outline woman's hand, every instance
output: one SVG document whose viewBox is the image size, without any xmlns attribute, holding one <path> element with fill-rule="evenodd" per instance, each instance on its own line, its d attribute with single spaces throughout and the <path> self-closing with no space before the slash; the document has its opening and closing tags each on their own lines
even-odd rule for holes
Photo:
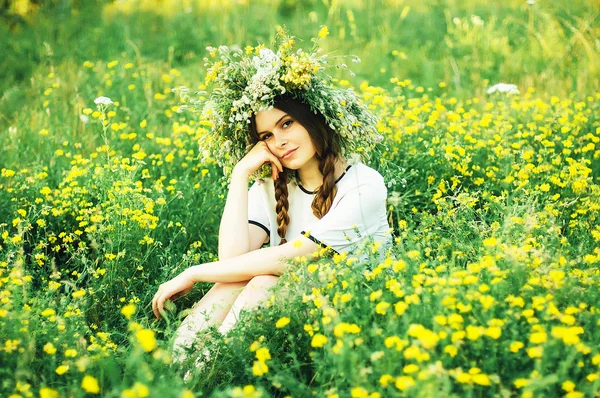
<svg viewBox="0 0 600 398">
<path fill-rule="evenodd" d="M 152 301 L 152 309 L 156 317 L 159 318 L 161 313 L 164 311 L 164 305 L 165 301 L 171 298 L 180 296 L 190 291 L 194 284 L 194 282 L 187 271 L 184 271 L 174 278 L 160 285 Z"/>
<path fill-rule="evenodd" d="M 234 168 L 234 172 L 243 173 L 247 176 L 249 176 L 256 171 L 262 166 L 267 163 L 270 163 L 272 168 L 272 175 L 273 179 L 277 179 L 280 172 L 283 172 L 283 167 L 280 161 L 269 149 L 267 145 L 264 141 L 259 141 L 238 163 Z"/>
</svg>

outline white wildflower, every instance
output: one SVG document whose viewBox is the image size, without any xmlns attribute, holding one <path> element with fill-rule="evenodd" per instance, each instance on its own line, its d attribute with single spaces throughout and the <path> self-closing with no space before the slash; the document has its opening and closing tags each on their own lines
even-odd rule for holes
<svg viewBox="0 0 600 398">
<path fill-rule="evenodd" d="M 484 21 L 480 17 L 476 15 L 472 15 L 471 18 L 472 23 L 475 25 L 483 26 L 484 25 Z"/>
<path fill-rule="evenodd" d="M 394 206 L 398 206 L 401 202 L 401 197 L 399 192 L 393 191 L 387 199 L 387 203 Z"/>
<path fill-rule="evenodd" d="M 519 94 L 520 92 L 516 85 L 513 84 L 499 83 L 487 89 L 487 93 L 490 94 L 497 92 L 511 94 Z"/>
<path fill-rule="evenodd" d="M 109 98 L 104 96 L 100 96 L 94 100 L 94 103 L 98 105 L 109 105 L 113 104 L 113 101 Z"/>
<path fill-rule="evenodd" d="M 88 116 L 84 114 L 80 114 L 80 120 L 85 124 L 87 124 L 89 122 L 89 118 Z"/>
<path fill-rule="evenodd" d="M 356 153 L 351 153 L 347 158 L 348 165 L 349 164 L 354 165 L 361 161 L 361 157 L 360 155 Z"/>
<path fill-rule="evenodd" d="M 273 51 L 269 49 L 264 48 L 260 50 L 258 57 L 253 57 L 252 64 L 258 69 L 261 67 L 266 67 L 269 65 L 276 65 L 280 63 L 280 59 Z"/>
<path fill-rule="evenodd" d="M 180 92 L 181 93 L 186 93 L 190 92 L 190 89 L 188 87 L 181 85 L 183 86 L 177 87 L 175 87 L 170 90 L 174 93 Z"/>
</svg>

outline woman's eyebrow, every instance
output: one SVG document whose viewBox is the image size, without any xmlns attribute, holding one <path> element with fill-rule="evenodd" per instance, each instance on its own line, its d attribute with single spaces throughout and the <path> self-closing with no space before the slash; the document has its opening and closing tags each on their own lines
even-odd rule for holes
<svg viewBox="0 0 600 398">
<path fill-rule="evenodd" d="M 279 118 L 275 124 L 275 126 L 279 124 L 281 121 L 283 119 L 288 116 L 290 115 L 284 114 L 280 119 Z M 258 134 L 259 136 L 266 133 L 270 133 L 270 131 L 265 131 L 267 130 L 263 131 Z"/>
</svg>

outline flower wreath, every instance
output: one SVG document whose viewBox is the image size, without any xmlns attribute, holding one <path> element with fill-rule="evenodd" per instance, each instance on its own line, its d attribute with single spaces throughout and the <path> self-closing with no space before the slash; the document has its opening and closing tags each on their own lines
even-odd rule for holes
<svg viewBox="0 0 600 398">
<path fill-rule="evenodd" d="M 205 64 L 208 68 L 205 83 L 207 87 L 215 86 L 209 96 L 205 91 L 197 92 L 199 98 L 191 98 L 187 87 L 176 88 L 184 105 L 180 107 L 180 111 L 187 109 L 201 112 L 202 124 L 213 128 L 199 140 L 201 153 L 206 157 L 212 157 L 223 167 L 226 177 L 252 147 L 249 131 L 251 116 L 262 110 L 273 108 L 275 96 L 287 93 L 307 104 L 313 112 L 322 114 L 330 127 L 339 135 L 342 154 L 349 158 L 358 155 L 360 159 L 368 159 L 368 153 L 381 139 L 376 127 L 377 119 L 358 98 L 353 89 L 345 89 L 333 86 L 334 79 L 324 72 L 330 67 L 328 54 L 320 55 L 321 50 L 318 46 L 318 39 L 312 39 L 313 49 L 309 52 L 294 48 L 297 40 L 279 28 L 274 44 L 275 51 L 260 46 L 242 49 L 223 46 L 217 48 L 207 47 L 211 58 L 205 58 Z M 337 67 L 347 68 L 345 64 L 338 63 Z M 354 56 L 353 61 L 358 62 L 358 58 Z"/>
</svg>

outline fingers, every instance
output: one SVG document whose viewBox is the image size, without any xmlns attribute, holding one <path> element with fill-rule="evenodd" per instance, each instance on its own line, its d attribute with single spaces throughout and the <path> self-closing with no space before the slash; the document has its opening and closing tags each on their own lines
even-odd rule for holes
<svg viewBox="0 0 600 398">
<path fill-rule="evenodd" d="M 158 299 L 160 298 L 161 292 L 160 287 L 159 289 L 152 299 L 152 310 L 154 314 L 157 319 L 161 317 L 160 316 L 158 309 Z"/>
<path fill-rule="evenodd" d="M 284 172 L 284 168 L 279 158 L 272 152 L 264 141 L 260 141 L 253 147 L 249 153 L 245 155 L 238 165 L 242 163 L 241 169 L 246 170 L 248 174 L 251 174 L 258 170 L 262 166 L 270 163 L 272 168 L 271 174 L 273 179 L 278 179 L 280 174 Z"/>
<path fill-rule="evenodd" d="M 158 290 L 153 297 L 151 303 L 152 310 L 156 318 L 156 311 L 155 313 L 156 304 L 156 300 L 159 293 Z"/>
<path fill-rule="evenodd" d="M 271 154 L 270 153 L 269 160 L 271 162 L 273 169 L 276 169 L 279 175 L 279 172 L 283 173 L 283 167 L 280 161 L 275 155 Z"/>
<path fill-rule="evenodd" d="M 269 160 L 272 164 L 276 166 L 279 172 L 283 172 L 283 167 L 279 159 L 279 158 L 272 153 L 268 147 L 268 145 L 263 141 L 259 142 L 261 143 L 264 149 L 267 153 L 269 158 Z"/>
<path fill-rule="evenodd" d="M 272 177 L 274 180 L 279 178 L 280 171 L 279 170 L 271 161 L 272 175 Z"/>
<path fill-rule="evenodd" d="M 161 284 L 161 286 L 153 298 L 152 303 L 152 310 L 154 314 L 157 319 L 161 317 L 161 313 L 164 312 L 164 305 L 165 301 L 169 298 L 169 295 L 165 294 L 164 289 Z"/>
<path fill-rule="evenodd" d="M 279 159 L 275 156 L 273 156 L 275 161 L 276 165 L 280 172 L 283 172 L 283 167 Z"/>
<path fill-rule="evenodd" d="M 189 292 L 193 288 L 187 288 L 175 294 L 169 291 L 161 284 L 159 288 L 152 300 L 152 310 L 156 318 L 160 318 L 164 310 L 164 305 L 167 299 L 173 300 Z"/>
</svg>

